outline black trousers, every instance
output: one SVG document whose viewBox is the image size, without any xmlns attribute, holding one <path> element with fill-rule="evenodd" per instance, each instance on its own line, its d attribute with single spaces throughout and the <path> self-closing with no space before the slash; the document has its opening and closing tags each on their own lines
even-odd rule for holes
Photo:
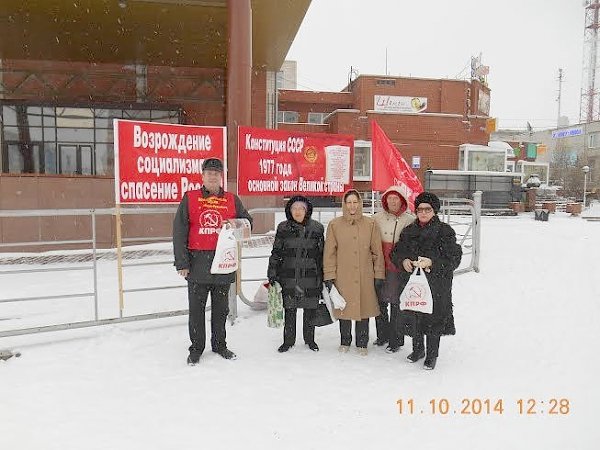
<svg viewBox="0 0 600 450">
<path fill-rule="evenodd" d="M 359 321 L 355 321 L 356 346 L 360 348 L 366 348 L 369 340 L 369 319 L 364 319 Z M 340 319 L 339 322 L 341 338 L 341 345 L 350 346 L 352 342 L 352 321 Z"/>
<path fill-rule="evenodd" d="M 440 336 L 428 334 L 426 337 L 426 357 L 438 357 L 439 348 L 440 342 Z M 424 350 L 425 340 L 424 342 L 424 337 L 422 334 L 418 334 L 413 337 L 413 352 L 419 353 Z"/>
<path fill-rule="evenodd" d="M 404 334 L 399 331 L 399 321 L 400 311 L 399 304 L 390 304 L 386 302 L 379 302 L 381 314 L 375 318 L 376 329 L 377 333 L 377 339 L 381 341 L 388 341 L 390 347 L 399 347 L 404 345 Z M 388 306 L 389 305 L 390 312 L 388 316 Z"/>
<path fill-rule="evenodd" d="M 211 346 L 213 351 L 218 352 L 226 347 L 226 320 L 229 312 L 228 299 L 230 284 L 224 284 L 213 285 L 205 284 L 199 284 L 192 281 L 188 281 L 189 320 L 188 321 L 189 333 L 191 344 L 189 348 L 190 353 L 202 354 L 205 348 L 206 335 L 205 316 L 205 311 L 208 294 L 211 293 Z"/>
<path fill-rule="evenodd" d="M 283 332 L 284 340 L 284 344 L 291 346 L 295 345 L 296 337 L 296 328 L 297 308 L 286 308 L 284 318 L 284 328 Z M 304 343 L 314 343 L 315 328 L 311 323 L 316 311 L 315 309 L 304 309 L 303 316 L 303 333 Z"/>
</svg>

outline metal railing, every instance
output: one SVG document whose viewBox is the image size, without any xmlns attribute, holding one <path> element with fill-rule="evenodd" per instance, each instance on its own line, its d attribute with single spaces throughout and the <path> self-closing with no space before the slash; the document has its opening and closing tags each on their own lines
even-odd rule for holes
<svg viewBox="0 0 600 450">
<path fill-rule="evenodd" d="M 0 277 L 17 274 L 31 274 L 53 272 L 91 271 L 93 291 L 87 291 L 19 297 L 5 298 L 0 299 L 0 304 L 8 303 L 93 297 L 94 313 L 93 320 L 48 325 L 0 331 L 0 337 L 4 337 L 89 327 L 116 323 L 120 323 L 184 315 L 188 313 L 187 309 L 171 311 L 156 312 L 148 314 L 101 318 L 99 317 L 98 288 L 98 262 L 105 253 L 101 253 L 98 248 L 97 235 L 97 218 L 101 216 L 109 216 L 114 217 L 116 212 L 115 208 L 105 208 L 101 209 L 71 209 L 49 210 L 0 210 L 0 218 L 54 217 L 59 216 L 90 217 L 90 239 L 42 240 L 0 243 L 0 250 L 4 248 L 39 247 L 62 247 L 72 245 L 88 245 L 87 249 L 91 250 L 91 264 L 81 264 L 77 262 L 69 262 L 69 267 L 59 267 L 20 269 L 0 270 Z M 161 208 L 121 208 L 121 215 L 146 214 L 175 214 L 176 208 L 171 207 Z M 171 236 L 165 237 L 137 237 L 123 238 L 122 243 L 151 242 L 162 242 L 171 240 Z M 143 291 L 187 288 L 185 284 L 179 285 L 122 289 L 124 293 L 145 292 Z M 172 264 L 172 259 L 167 261 L 125 263 L 122 267 L 130 267 L 166 264 Z M 112 255 L 115 251 L 111 249 L 107 252 Z"/>
<path fill-rule="evenodd" d="M 88 291 L 7 298 L 0 299 L 0 305 L 9 303 L 92 297 L 94 305 L 94 316 L 93 320 L 48 325 L 0 331 L 0 338 L 5 337 L 64 330 L 184 315 L 188 313 L 187 309 L 157 312 L 138 315 L 100 318 L 98 310 L 98 262 L 105 254 L 114 254 L 114 249 L 110 249 L 107 253 L 97 248 L 97 217 L 106 215 L 115 216 L 115 208 L 100 209 L 32 210 L 0 210 L 0 218 L 48 217 L 63 216 L 86 216 L 90 218 L 91 228 L 89 239 L 0 243 L 0 248 L 36 246 L 61 246 L 73 244 L 90 245 L 91 253 L 91 264 L 72 264 L 68 267 L 60 267 L 0 270 L 0 277 L 13 274 L 32 274 L 46 272 L 91 271 L 93 290 Z M 463 255 L 471 256 L 467 265 L 456 270 L 456 275 L 472 271 L 479 272 L 480 243 L 481 193 L 476 192 L 473 200 L 463 199 L 442 199 L 440 218 L 451 225 L 456 231 L 458 241 L 463 248 Z M 256 303 L 248 299 L 243 292 L 243 283 L 263 281 L 266 277 L 254 278 L 244 277 L 241 263 L 237 283 L 233 284 L 230 290 L 230 321 L 233 322 L 237 316 L 237 298 L 250 307 L 257 309 L 264 309 L 266 305 Z M 173 207 L 161 208 L 121 208 L 121 214 L 174 214 L 177 209 Z M 342 212 L 340 208 L 327 207 L 314 209 L 312 216 L 326 226 L 327 222 Z M 123 293 L 129 293 L 186 288 L 187 284 L 123 289 Z M 172 236 L 122 238 L 123 243 L 148 242 L 171 242 Z M 128 268 L 172 264 L 172 259 L 162 261 L 125 263 L 121 266 Z M 270 247 L 266 247 L 268 251 L 264 254 L 256 255 L 243 255 L 246 245 L 241 245 L 240 257 L 241 262 L 258 259 L 267 259 L 270 255 Z M 256 208 L 249 211 L 253 217 L 262 214 L 271 214 L 282 213 L 282 208 Z M 263 236 L 275 237 L 271 235 L 254 235 L 250 239 L 259 239 Z"/>
<path fill-rule="evenodd" d="M 468 264 L 455 270 L 455 276 L 473 271 L 479 272 L 481 209 L 482 193 L 478 191 L 473 194 L 473 200 L 467 199 L 457 199 L 445 198 L 441 199 L 442 204 L 440 212 L 440 219 L 452 226 L 456 233 L 458 242 L 463 250 L 463 257 L 470 256 Z M 341 208 L 327 207 L 314 207 L 313 212 L 313 219 L 320 221 L 326 228 L 327 222 L 341 213 Z M 264 303 L 257 303 L 247 298 L 241 288 L 242 283 L 264 281 L 266 280 L 266 269 L 265 276 L 258 278 L 245 278 L 240 274 L 240 281 L 237 295 L 242 302 L 248 306 L 257 309 L 265 308 Z M 273 214 L 282 213 L 282 208 L 256 208 L 248 211 L 254 217 L 259 214 Z M 242 261 L 246 259 L 269 259 L 270 251 L 263 255 L 241 256 Z"/>
</svg>

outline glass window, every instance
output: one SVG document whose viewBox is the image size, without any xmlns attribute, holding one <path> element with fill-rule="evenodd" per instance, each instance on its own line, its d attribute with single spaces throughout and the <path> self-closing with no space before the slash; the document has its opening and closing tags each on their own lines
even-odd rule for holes
<svg viewBox="0 0 600 450">
<path fill-rule="evenodd" d="M 19 147 L 19 144 L 7 144 L 8 150 L 8 155 L 7 167 L 9 173 L 24 173 L 24 159 Z"/>
<path fill-rule="evenodd" d="M 34 127 L 29 127 L 29 139 L 33 141 L 38 141 L 42 142 L 44 140 L 43 137 L 43 130 L 42 128 Z"/>
<path fill-rule="evenodd" d="M 505 157 L 504 153 L 474 151 L 470 151 L 468 155 L 468 170 L 477 171 L 484 171 L 505 172 Z"/>
<path fill-rule="evenodd" d="M 81 162 L 80 168 L 78 172 L 83 175 L 92 175 L 93 173 L 92 147 L 83 145 L 79 146 L 79 150 Z"/>
<path fill-rule="evenodd" d="M 125 110 L 123 116 L 124 119 L 139 120 L 147 120 L 151 118 L 151 112 L 148 110 Z"/>
<path fill-rule="evenodd" d="M 3 106 L 2 112 L 3 114 L 3 122 L 5 126 L 9 125 L 10 126 L 15 126 L 17 125 L 17 121 L 16 110 L 15 106 Z"/>
<path fill-rule="evenodd" d="M 122 113 L 120 110 L 100 109 L 95 109 L 95 123 L 97 128 L 113 128 L 113 118 L 122 118 Z"/>
<path fill-rule="evenodd" d="M 56 126 L 56 112 L 54 107 L 45 107 L 42 109 L 43 117 L 43 123 L 45 127 L 52 127 Z"/>
<path fill-rule="evenodd" d="M 309 112 L 308 115 L 308 123 L 313 124 L 323 124 L 324 122 L 324 118 L 326 117 L 326 113 L 316 112 Z"/>
<path fill-rule="evenodd" d="M 41 127 L 42 125 L 42 108 L 40 107 L 33 107 L 29 106 L 28 108 L 27 106 L 27 122 L 29 126 Z"/>
<path fill-rule="evenodd" d="M 7 143 L 6 147 L 7 149 L 6 162 L 7 162 L 5 170 L 11 173 L 38 173 L 43 172 L 43 165 L 41 165 L 40 145 L 31 143 L 24 145 L 17 143 Z"/>
<path fill-rule="evenodd" d="M 58 107 L 56 109 L 56 126 L 59 127 L 82 128 L 94 128 L 94 117 L 93 110 L 89 108 L 80 108 Z"/>
<path fill-rule="evenodd" d="M 19 131 L 17 127 L 15 126 L 4 126 L 4 137 L 3 135 L 4 140 L 11 141 L 11 140 L 18 141 L 19 139 Z"/>
<path fill-rule="evenodd" d="M 114 143 L 114 133 L 113 128 L 109 128 L 107 129 L 96 129 L 95 132 L 95 138 L 96 142 Z"/>
<path fill-rule="evenodd" d="M 595 148 L 600 147 L 600 133 L 593 133 L 589 135 L 589 148 Z"/>
<path fill-rule="evenodd" d="M 94 130 L 87 129 L 69 128 L 57 128 L 57 140 L 60 142 L 70 142 L 93 143 L 94 141 Z"/>
<path fill-rule="evenodd" d="M 98 175 L 112 175 L 114 170 L 114 153 L 112 144 L 101 143 L 97 143 L 95 147 L 95 173 Z"/>
<path fill-rule="evenodd" d="M 54 143 L 44 143 L 44 173 L 51 174 L 57 174 L 57 166 L 56 147 Z"/>
<path fill-rule="evenodd" d="M 12 105 L 4 103 L 0 105 L 1 130 L 0 142 L 2 153 L 0 170 L 5 172 L 24 173 L 53 173 L 95 175 L 110 175 L 114 174 L 113 125 L 113 118 L 133 119 L 177 124 L 181 122 L 181 109 L 114 109 L 59 106 Z M 298 112 L 294 116 L 286 118 L 297 121 Z"/>
<path fill-rule="evenodd" d="M 357 141 L 354 148 L 354 156 L 353 179 L 357 181 L 371 181 L 371 142 Z"/>
<path fill-rule="evenodd" d="M 299 114 L 298 112 L 290 111 L 279 111 L 278 114 L 278 122 L 283 123 L 299 123 Z"/>
<path fill-rule="evenodd" d="M 77 174 L 77 147 L 73 145 L 59 145 L 60 161 L 60 168 L 59 172 L 62 174 Z"/>
</svg>

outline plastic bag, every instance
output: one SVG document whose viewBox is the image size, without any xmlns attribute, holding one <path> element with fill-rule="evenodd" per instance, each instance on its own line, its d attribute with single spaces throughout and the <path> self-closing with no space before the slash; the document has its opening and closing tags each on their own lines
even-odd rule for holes
<svg viewBox="0 0 600 450">
<path fill-rule="evenodd" d="M 346 302 L 344 298 L 342 296 L 337 289 L 335 285 L 333 285 L 331 290 L 329 293 L 331 300 L 332 303 L 335 309 L 338 309 L 343 310 L 346 306 Z"/>
<path fill-rule="evenodd" d="M 284 311 L 282 293 L 282 289 L 279 283 L 275 281 L 275 285 L 269 285 L 268 292 L 267 321 L 268 327 L 275 328 L 279 328 L 283 326 L 284 322 Z"/>
<path fill-rule="evenodd" d="M 253 299 L 254 303 L 263 303 L 267 304 L 268 302 L 268 291 L 269 285 L 268 281 L 265 281 L 260 284 L 255 294 Z"/>
<path fill-rule="evenodd" d="M 228 274 L 237 271 L 238 267 L 238 248 L 236 239 L 234 233 L 234 229 L 225 223 L 220 230 L 214 257 L 210 270 L 211 274 Z"/>
<path fill-rule="evenodd" d="M 407 310 L 416 311 L 429 314 L 433 313 L 433 301 L 430 287 L 424 271 L 419 268 L 415 268 L 400 296 L 400 310 Z"/>
</svg>

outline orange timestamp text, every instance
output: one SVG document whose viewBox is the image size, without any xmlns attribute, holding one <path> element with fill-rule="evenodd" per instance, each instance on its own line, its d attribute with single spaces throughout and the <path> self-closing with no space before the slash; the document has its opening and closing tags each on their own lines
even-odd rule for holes
<svg viewBox="0 0 600 450">
<path fill-rule="evenodd" d="M 411 398 L 401 398 L 396 401 L 398 413 L 402 415 L 419 415 L 423 414 L 444 416 L 449 415 L 475 416 L 482 415 L 503 415 L 507 413 L 515 413 L 521 416 L 547 415 L 556 416 L 565 416 L 571 414 L 571 401 L 567 398 L 549 398 L 545 399 L 529 398 L 520 398 L 513 401 L 507 401 L 502 398 L 491 399 L 487 398 L 463 398 L 458 401 L 442 398 L 432 398 L 425 402 L 418 402 Z"/>
</svg>

